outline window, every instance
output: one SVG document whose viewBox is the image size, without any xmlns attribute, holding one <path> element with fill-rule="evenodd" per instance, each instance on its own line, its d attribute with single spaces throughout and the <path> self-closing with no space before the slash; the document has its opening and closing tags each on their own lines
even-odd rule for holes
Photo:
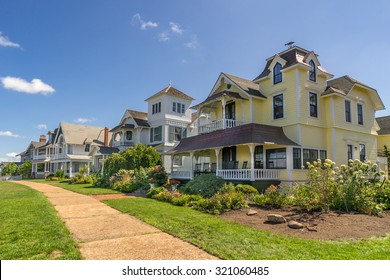
<svg viewBox="0 0 390 280">
<path fill-rule="evenodd" d="M 267 157 L 267 161 L 266 163 L 267 169 L 286 169 L 287 165 L 286 156 L 286 149 L 284 148 L 282 149 L 274 149 L 268 150 L 266 151 Z"/>
<path fill-rule="evenodd" d="M 283 94 L 280 94 L 273 97 L 273 115 L 274 119 L 284 118 L 282 117 L 284 117 L 283 98 Z"/>
<path fill-rule="evenodd" d="M 67 148 L 67 153 L 69 154 L 73 154 L 73 146 L 72 145 L 68 145 Z"/>
<path fill-rule="evenodd" d="M 281 69 L 282 67 L 280 63 L 276 63 L 273 69 L 273 83 L 276 84 L 282 82 L 282 74 Z"/>
<path fill-rule="evenodd" d="M 116 134 L 115 132 L 114 140 L 117 142 L 121 141 L 122 132 L 121 134 L 121 132 L 117 132 Z"/>
<path fill-rule="evenodd" d="M 126 131 L 126 139 L 127 141 L 131 141 L 132 139 L 132 133 L 133 135 L 132 131 Z"/>
<path fill-rule="evenodd" d="M 185 104 L 177 102 L 173 102 L 172 112 L 173 110 L 173 112 L 182 113 L 184 114 L 185 112 Z"/>
<path fill-rule="evenodd" d="M 327 160 L 327 151 L 325 150 L 320 150 L 320 158 L 323 162 L 326 158 Z"/>
<path fill-rule="evenodd" d="M 161 112 L 161 102 L 159 102 L 152 105 L 152 114 L 156 114 Z"/>
<path fill-rule="evenodd" d="M 169 140 L 170 142 L 179 141 L 187 136 L 187 130 L 181 127 L 179 127 L 169 126 Z"/>
<path fill-rule="evenodd" d="M 310 63 L 311 69 L 309 72 L 309 80 L 312 81 L 316 82 L 316 66 L 314 62 L 312 61 L 314 60 L 310 60 L 309 65 Z"/>
<path fill-rule="evenodd" d="M 345 101 L 345 118 L 346 122 L 351 122 L 351 105 L 350 101 L 346 100 Z"/>
<path fill-rule="evenodd" d="M 264 168 L 263 159 L 263 146 L 256 146 L 255 149 L 254 153 L 255 169 L 262 169 Z"/>
<path fill-rule="evenodd" d="M 158 126 L 160 127 L 151 128 L 150 131 L 150 142 L 161 141 L 162 141 L 162 126 Z"/>
<path fill-rule="evenodd" d="M 318 117 L 318 111 L 317 98 L 317 94 L 315 93 L 310 92 L 309 94 L 309 98 L 310 114 L 311 117 Z"/>
<path fill-rule="evenodd" d="M 301 169 L 302 165 L 302 160 L 301 149 L 299 148 L 293 148 L 293 168 L 296 169 Z"/>
<path fill-rule="evenodd" d="M 358 124 L 363 125 L 363 105 L 361 104 L 357 104 L 357 112 L 358 120 Z"/>
<path fill-rule="evenodd" d="M 182 166 L 182 156 L 174 156 L 173 159 L 173 164 L 177 166 Z"/>
<path fill-rule="evenodd" d="M 225 109 L 225 118 L 228 119 L 235 120 L 235 102 L 231 102 L 231 103 L 226 104 Z"/>
<path fill-rule="evenodd" d="M 360 161 L 364 162 L 366 159 L 366 149 L 365 144 L 359 144 L 359 151 L 360 157 Z"/>
<path fill-rule="evenodd" d="M 352 160 L 353 158 L 353 146 L 349 144 L 347 146 L 347 161 L 349 165 L 349 160 Z"/>
<path fill-rule="evenodd" d="M 303 162 L 306 169 L 307 167 L 307 162 L 309 162 L 311 163 L 317 160 L 318 158 L 318 150 L 312 149 L 303 149 Z"/>
<path fill-rule="evenodd" d="M 86 144 L 85 148 L 85 152 L 89 152 L 90 150 L 90 144 Z"/>
</svg>

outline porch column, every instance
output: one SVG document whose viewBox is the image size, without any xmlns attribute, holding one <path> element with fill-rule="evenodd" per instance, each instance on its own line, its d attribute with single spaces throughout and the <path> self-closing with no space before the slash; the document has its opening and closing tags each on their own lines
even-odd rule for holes
<svg viewBox="0 0 390 280">
<path fill-rule="evenodd" d="M 104 156 L 103 154 L 102 164 L 101 171 L 101 175 L 103 175 L 104 169 L 104 165 L 105 161 Z"/>
<path fill-rule="evenodd" d="M 216 175 L 218 174 L 219 168 L 219 156 L 221 149 L 219 148 L 217 149 L 215 149 L 216 159 Z"/>
<path fill-rule="evenodd" d="M 222 105 L 222 113 L 223 129 L 227 128 L 226 127 L 225 112 L 226 101 L 224 96 L 221 101 Z"/>
<path fill-rule="evenodd" d="M 171 166 L 170 171 L 170 173 L 172 177 L 173 167 L 173 163 L 174 155 L 171 155 L 171 163 L 170 168 Z"/>
<path fill-rule="evenodd" d="M 69 164 L 69 177 L 72 177 L 73 173 L 72 175 L 72 161 L 70 161 Z"/>
<path fill-rule="evenodd" d="M 255 181 L 255 172 L 254 168 L 255 162 L 254 158 L 255 144 L 250 144 L 248 145 L 250 153 L 251 170 L 251 176 L 250 180 L 253 181 Z"/>
<path fill-rule="evenodd" d="M 201 108 L 197 111 L 197 131 L 198 129 L 197 134 L 201 133 L 200 132 L 200 122 Z"/>
<path fill-rule="evenodd" d="M 190 155 L 191 168 L 190 171 L 190 179 L 192 180 L 194 176 L 192 175 L 194 175 L 193 170 L 193 164 L 194 152 L 191 152 Z"/>
<path fill-rule="evenodd" d="M 90 173 L 90 162 L 88 162 L 87 165 L 87 175 L 91 174 Z"/>
<path fill-rule="evenodd" d="M 244 123 L 245 123 L 245 117 L 244 106 L 243 102 L 244 104 L 243 100 L 240 100 L 241 109 L 242 115 L 241 122 Z M 240 124 L 236 124 L 237 126 Z"/>
<path fill-rule="evenodd" d="M 253 100 L 251 96 L 250 99 L 250 123 L 253 123 L 254 122 L 253 117 Z"/>
</svg>

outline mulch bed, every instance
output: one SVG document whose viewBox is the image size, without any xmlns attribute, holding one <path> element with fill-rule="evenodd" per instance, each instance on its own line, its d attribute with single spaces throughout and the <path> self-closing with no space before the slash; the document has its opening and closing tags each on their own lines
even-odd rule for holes
<svg viewBox="0 0 390 280">
<path fill-rule="evenodd" d="M 277 233 L 289 235 L 296 237 L 323 240 L 335 240 L 352 239 L 372 237 L 380 237 L 390 233 L 390 211 L 384 212 L 380 217 L 354 213 L 333 212 L 325 213 L 314 212 L 312 213 L 301 213 L 292 208 L 268 209 L 252 206 L 250 209 L 257 211 L 256 215 L 250 216 L 246 215 L 249 209 L 236 210 L 227 212 L 221 215 L 221 218 L 231 221 L 237 222 L 260 229 Z M 295 220 L 303 224 L 305 228 L 299 229 L 292 229 L 288 227 L 287 223 L 277 224 L 272 224 L 267 221 L 267 215 L 272 213 L 281 215 L 285 217 L 287 221 Z"/>
<path fill-rule="evenodd" d="M 127 194 L 123 193 L 121 194 L 114 194 L 96 195 L 91 195 L 91 197 L 96 199 L 100 201 L 103 200 L 110 199 L 127 198 L 141 197 L 145 197 L 145 195 L 143 194 L 133 194 L 135 193 Z"/>
</svg>

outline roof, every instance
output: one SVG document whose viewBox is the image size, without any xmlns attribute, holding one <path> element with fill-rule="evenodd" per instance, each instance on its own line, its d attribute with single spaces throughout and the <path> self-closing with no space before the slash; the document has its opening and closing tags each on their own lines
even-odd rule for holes
<svg viewBox="0 0 390 280">
<path fill-rule="evenodd" d="M 310 65 L 303 61 L 306 59 L 308 55 L 313 54 L 317 56 L 314 52 L 310 51 L 307 50 L 297 46 L 294 46 L 267 59 L 267 63 L 264 69 L 254 80 L 255 81 L 264 77 L 268 76 L 271 72 L 269 68 L 275 56 L 279 56 L 286 61 L 286 63 L 283 67 L 282 69 L 285 69 L 294 65 L 299 64 L 305 65 L 309 67 L 310 67 Z M 323 72 L 328 73 L 327 71 L 320 66 L 317 67 Z"/>
<path fill-rule="evenodd" d="M 259 97 L 263 98 L 267 98 L 259 91 L 259 85 L 250 80 L 242 78 L 225 73 L 221 73 L 223 74 L 235 83 L 237 86 L 250 95 Z"/>
<path fill-rule="evenodd" d="M 114 153 L 118 153 L 119 151 L 119 149 L 114 147 L 107 147 L 101 146 L 99 147 L 98 148 L 99 152 L 103 155 L 110 155 Z"/>
<path fill-rule="evenodd" d="M 66 144 L 78 144 L 83 145 L 87 143 L 94 143 L 102 145 L 104 144 L 104 127 L 89 126 L 77 124 L 61 123 L 60 127 L 65 139 Z"/>
<path fill-rule="evenodd" d="M 228 91 L 223 91 L 209 96 L 201 103 L 193 106 L 192 108 L 196 108 L 198 106 L 209 102 L 219 98 L 219 97 L 226 96 L 228 96 L 237 99 L 248 100 L 246 99 L 241 97 L 239 93 Z"/>
<path fill-rule="evenodd" d="M 373 88 L 347 75 L 344 75 L 344 76 L 334 79 L 327 81 L 327 86 L 326 90 L 322 93 L 322 96 L 327 96 L 333 94 L 338 94 L 344 96 L 345 96 L 350 92 L 353 87 L 357 85 L 359 86 L 367 89 L 374 93 L 374 95 L 370 95 L 375 105 L 377 110 L 380 110 L 385 108 L 383 103 L 377 91 Z"/>
<path fill-rule="evenodd" d="M 121 124 L 117 126 L 110 130 L 110 132 L 112 132 L 122 129 L 133 129 L 135 126 L 132 124 Z"/>
<path fill-rule="evenodd" d="M 184 99 L 191 100 L 195 100 L 192 97 L 173 87 L 174 86 L 170 85 L 169 86 L 158 92 L 145 100 L 145 101 L 149 101 L 148 100 L 162 95 L 168 95 L 181 98 Z"/>
<path fill-rule="evenodd" d="M 268 143 L 266 142 L 282 145 L 289 145 L 300 146 L 288 138 L 284 133 L 282 127 L 251 123 L 244 125 L 232 128 L 221 130 L 182 139 L 178 145 L 166 153 L 170 154 L 185 153 L 189 152 L 214 148 L 231 146 L 243 144 L 256 143 Z"/>
<path fill-rule="evenodd" d="M 378 135 L 383 135 L 390 134 L 390 116 L 383 116 L 385 117 L 380 117 L 376 118 L 376 120 L 381 130 L 377 131 Z"/>
<path fill-rule="evenodd" d="M 25 151 L 18 154 L 15 156 L 20 156 L 24 155 L 31 149 L 37 149 L 42 147 L 46 145 L 46 142 L 31 141 L 29 145 Z"/>
<path fill-rule="evenodd" d="M 132 110 L 127 110 L 127 111 L 132 117 L 138 126 L 146 127 L 150 127 L 149 123 L 148 122 L 148 114 L 145 112 L 138 111 Z"/>
</svg>

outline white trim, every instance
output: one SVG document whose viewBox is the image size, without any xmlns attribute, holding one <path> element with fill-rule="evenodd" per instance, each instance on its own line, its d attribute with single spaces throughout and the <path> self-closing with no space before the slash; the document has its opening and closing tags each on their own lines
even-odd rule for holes
<svg viewBox="0 0 390 280">
<path fill-rule="evenodd" d="M 334 127 L 332 127 L 331 130 L 332 134 L 331 132 L 332 151 L 332 161 L 336 161 L 336 131 Z"/>
<path fill-rule="evenodd" d="M 300 78 L 299 71 L 297 68 L 295 72 L 296 88 L 296 115 L 297 119 L 300 119 L 301 115 L 300 114 L 300 104 L 301 100 L 300 95 Z"/>
</svg>

